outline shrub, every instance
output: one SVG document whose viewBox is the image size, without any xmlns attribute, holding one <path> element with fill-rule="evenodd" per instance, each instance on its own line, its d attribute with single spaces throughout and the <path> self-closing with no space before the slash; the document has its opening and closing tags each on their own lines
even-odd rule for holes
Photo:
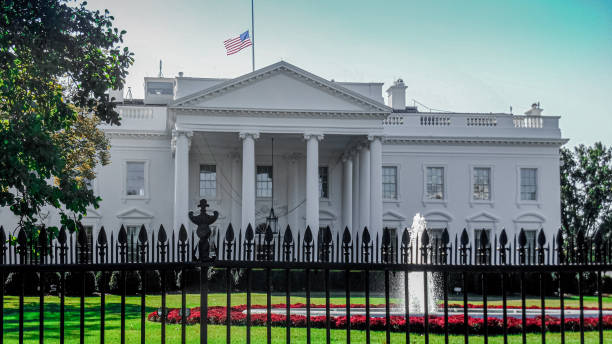
<svg viewBox="0 0 612 344">
<path fill-rule="evenodd" d="M 139 273 L 135 271 L 125 271 L 125 289 L 126 295 L 134 295 L 140 293 L 141 285 L 141 278 Z M 123 285 L 120 271 L 113 271 L 110 278 L 109 283 L 109 289 L 110 293 L 121 294 Z"/>
<path fill-rule="evenodd" d="M 146 291 L 147 293 L 152 292 L 159 292 L 161 289 L 161 276 L 159 271 L 157 270 L 149 270 L 151 271 L 146 271 L 143 279 L 141 272 L 138 272 L 139 275 L 141 280 L 145 282 L 146 286 Z"/>
<path fill-rule="evenodd" d="M 81 295 L 82 288 L 83 278 L 85 279 L 85 295 L 92 295 L 96 289 L 96 285 L 95 276 L 92 271 L 86 271 L 84 274 L 80 272 L 67 272 L 65 279 L 65 289 L 67 295 Z"/>
<path fill-rule="evenodd" d="M 24 279 L 24 295 L 37 295 L 40 281 L 38 273 L 32 272 L 28 272 L 24 273 L 20 272 L 11 272 L 8 276 L 5 285 L 5 293 L 11 295 L 20 295 L 21 289 L 21 277 L 23 273 Z"/>
</svg>

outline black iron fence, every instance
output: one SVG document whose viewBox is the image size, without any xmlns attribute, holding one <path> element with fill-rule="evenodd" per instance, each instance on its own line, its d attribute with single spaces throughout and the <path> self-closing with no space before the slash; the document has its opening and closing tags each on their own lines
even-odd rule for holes
<svg viewBox="0 0 612 344">
<path fill-rule="evenodd" d="M 612 327 L 612 309 L 604 307 L 602 299 L 608 272 L 612 271 L 612 245 L 600 231 L 590 236 L 581 231 L 572 237 L 560 230 L 549 239 L 541 229 L 534 243 L 529 243 L 524 230 L 510 238 L 504 230 L 490 238 L 485 230 L 479 231 L 478 238 L 471 237 L 465 229 L 451 239 L 446 229 L 432 239 L 429 229 L 415 234 L 407 229 L 395 236 L 391 230 L 372 236 L 367 228 L 353 235 L 349 229 L 334 234 L 328 226 L 313 233 L 310 228 L 294 232 L 289 226 L 281 233 L 273 233 L 269 227 L 263 234 L 256 234 L 251 226 L 237 232 L 230 225 L 223 234 L 210 239 L 210 245 L 201 245 L 198 237 L 183 227 L 168 234 L 162 226 L 154 231 L 142 226 L 137 237 L 129 237 L 123 225 L 116 235 L 101 228 L 93 246 L 83 230 L 70 234 L 63 227 L 55 237 L 42 227 L 34 240 L 21 230 L 16 237 L 8 237 L 0 226 L 0 280 L 4 281 L 10 273 L 19 298 L 19 342 L 24 341 L 24 297 L 33 291 L 39 295 L 39 336 L 41 344 L 45 337 L 45 295 L 55 291 L 60 298 L 59 342 L 65 342 L 65 297 L 71 288 L 80 296 L 80 343 L 85 341 L 85 297 L 89 292 L 88 271 L 98 272 L 100 307 L 100 344 L 105 342 L 105 297 L 111 292 L 121 295 L 121 343 L 125 343 L 126 297 L 128 293 L 130 273 L 139 273 L 141 280 L 136 293 L 140 295 L 140 343 L 146 343 L 146 321 L 155 320 L 161 323 L 161 342 L 165 344 L 167 323 L 172 322 L 181 326 L 181 342 L 187 342 L 186 326 L 200 326 L 200 343 L 207 343 L 209 323 L 226 325 L 226 342 L 231 342 L 231 327 L 237 323 L 232 317 L 243 317 L 247 344 L 251 341 L 251 326 L 265 326 L 268 344 L 272 341 L 272 326 L 285 327 L 286 343 L 292 342 L 291 328 L 306 327 L 306 342 L 312 342 L 312 327 L 324 327 L 326 342 L 331 342 L 331 330 L 341 328 L 346 331 L 346 342 L 351 343 L 351 330 L 364 330 L 367 343 L 371 342 L 371 330 L 385 331 L 386 343 L 391 343 L 391 332 L 402 332 L 409 343 L 411 334 L 420 333 L 428 343 L 432 332 L 443 337 L 447 343 L 451 334 L 462 334 L 467 344 L 470 335 L 482 335 L 486 344 L 491 335 L 503 336 L 505 344 L 509 335 L 520 335 L 525 344 L 528 332 L 538 331 L 545 343 L 548 331 L 558 331 L 563 344 L 568 330 L 579 331 L 581 343 L 585 341 L 585 331 L 596 330 L 600 344 L 605 342 L 604 336 Z M 210 317 L 208 301 L 210 269 L 223 273 L 227 307 L 222 318 Z M 254 274 L 264 277 L 263 290 L 266 294 L 265 318 L 256 322 L 251 298 Z M 569 280 L 575 281 L 575 290 L 579 296 L 578 319 L 569 326 L 566 321 L 565 295 Z M 512 282 L 520 286 L 520 318 L 517 323 L 508 313 L 508 297 Z M 346 300 L 341 317 L 330 315 L 339 306 L 330 304 L 333 282 L 338 286 Z M 198 311 L 189 311 L 186 302 L 190 278 L 194 279 L 200 302 Z M 534 318 L 526 304 L 527 291 L 536 282 L 540 303 Z M 146 313 L 145 296 L 153 292 L 162 296 L 159 311 L 151 316 Z M 415 293 L 425 300 L 420 311 L 412 314 L 409 302 L 394 304 L 391 299 L 398 296 L 408 301 Z M 232 296 L 239 283 L 246 290 L 246 307 L 232 308 Z M 385 301 L 383 305 L 371 306 L 372 276 L 375 276 Z M 169 292 L 181 293 L 181 307 L 171 315 L 165 304 Z M 306 302 L 299 310 L 290 306 L 292 292 L 297 287 L 304 291 Z M 278 320 L 279 309 L 271 303 L 272 291 L 285 293 L 286 304 L 280 311 L 285 316 Z M 502 304 L 493 316 L 488 304 L 492 289 L 499 293 Z M 587 314 L 583 302 L 586 290 L 597 296 L 597 306 Z M 558 298 L 560 306 L 553 317 L 546 306 L 547 294 Z M 310 305 L 314 289 L 324 292 L 325 306 Z M 0 288 L 0 333 L 3 333 L 5 288 Z M 366 302 L 361 306 L 351 305 L 351 293 L 362 292 Z M 468 294 L 477 290 L 482 297 L 480 307 L 468 303 Z M 159 287 L 151 286 L 146 274 L 160 272 Z M 422 279 L 421 290 L 410 290 L 410 278 Z M 325 311 L 324 320 L 313 320 L 313 309 Z M 449 296 L 454 293 L 463 296 L 457 304 L 450 304 Z M 38 287 L 33 289 L 28 274 L 36 274 Z M 391 295 L 395 283 L 404 284 L 398 295 Z M 426 306 L 433 297 L 440 300 L 433 308 Z M 291 285 L 296 274 L 302 279 L 299 286 Z M 240 270 L 243 282 L 235 280 L 234 273 Z M 363 313 L 362 322 L 354 321 L 358 311 Z M 312 285 L 312 275 L 317 274 L 320 283 Z M 439 286 L 432 296 L 430 285 L 434 282 Z M 119 282 L 110 290 L 108 279 Z M 373 309 L 382 311 L 382 316 L 373 315 Z M 478 309 L 479 315 L 473 316 L 471 307 Z M 295 312 L 302 312 L 297 323 Z M 358 283 L 350 276 L 359 275 Z M 412 272 L 424 272 L 415 277 Z M 528 282 L 526 276 L 535 277 Z"/>
</svg>

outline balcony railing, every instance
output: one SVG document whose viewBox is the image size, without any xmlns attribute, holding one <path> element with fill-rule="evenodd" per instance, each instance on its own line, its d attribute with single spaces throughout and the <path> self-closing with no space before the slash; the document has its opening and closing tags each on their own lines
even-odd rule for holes
<svg viewBox="0 0 612 344">
<path fill-rule="evenodd" d="M 457 113 L 410 113 L 408 114 L 393 114 L 383 121 L 384 126 L 387 134 L 397 136 L 417 136 L 421 135 L 432 136 L 471 136 L 528 137 L 561 138 L 558 116 L 529 116 L 505 114 L 479 114 Z"/>
</svg>

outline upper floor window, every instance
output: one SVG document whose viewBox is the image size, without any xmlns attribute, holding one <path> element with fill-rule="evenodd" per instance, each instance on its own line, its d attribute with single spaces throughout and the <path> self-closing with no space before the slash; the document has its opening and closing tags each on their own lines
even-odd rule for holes
<svg viewBox="0 0 612 344">
<path fill-rule="evenodd" d="M 537 168 L 520 168 L 520 188 L 521 200 L 533 201 L 537 200 Z"/>
<path fill-rule="evenodd" d="M 145 196 L 145 162 L 126 162 L 126 196 Z"/>
<path fill-rule="evenodd" d="M 397 167 L 393 166 L 384 166 L 382 169 L 382 190 L 384 199 L 397 199 Z"/>
<path fill-rule="evenodd" d="M 474 168 L 473 179 L 473 200 L 491 200 L 491 169 L 478 167 L 479 168 Z"/>
<path fill-rule="evenodd" d="M 320 198 L 324 198 L 325 199 L 329 198 L 329 180 L 328 167 L 326 166 L 320 166 L 319 169 L 319 192 Z"/>
<path fill-rule="evenodd" d="M 445 198 L 444 191 L 444 167 L 427 167 L 426 192 L 426 199 L 442 200 Z"/>
<path fill-rule="evenodd" d="M 173 84 L 170 82 L 163 82 L 149 81 L 147 84 L 147 91 L 149 94 L 158 95 L 173 95 Z"/>
<path fill-rule="evenodd" d="M 200 197 L 205 197 L 216 198 L 216 186 L 217 182 L 216 165 L 200 165 Z"/>
<path fill-rule="evenodd" d="M 256 197 L 272 197 L 273 173 L 272 166 L 257 166 L 256 183 Z"/>
</svg>

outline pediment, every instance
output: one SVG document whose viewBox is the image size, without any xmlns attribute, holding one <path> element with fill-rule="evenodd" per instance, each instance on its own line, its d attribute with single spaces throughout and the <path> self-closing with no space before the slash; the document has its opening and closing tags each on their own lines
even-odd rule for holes
<svg viewBox="0 0 612 344">
<path fill-rule="evenodd" d="M 349 90 L 338 84 L 321 78 L 296 67 L 286 62 L 280 62 L 237 78 L 232 79 L 204 90 L 176 100 L 169 107 L 176 109 L 239 109 L 261 111 L 301 111 L 324 112 L 373 113 L 386 113 L 392 111 L 387 106 Z"/>
<path fill-rule="evenodd" d="M 137 208 L 131 208 L 117 214 L 117 218 L 124 219 L 152 219 L 154 215 L 144 210 Z"/>
<path fill-rule="evenodd" d="M 523 213 L 517 216 L 514 220 L 514 222 L 525 223 L 540 223 L 545 222 L 545 217 L 537 213 L 530 212 L 528 213 Z"/>
<path fill-rule="evenodd" d="M 89 208 L 88 208 L 86 212 L 86 214 L 85 218 L 93 218 L 97 219 L 101 218 L 101 214 L 97 211 L 95 209 Z"/>
<path fill-rule="evenodd" d="M 433 221 L 442 222 L 451 222 L 453 218 L 451 214 L 444 211 L 438 210 L 434 210 L 436 211 L 431 211 L 425 214 L 424 216 L 427 222 L 435 222 Z"/>
<path fill-rule="evenodd" d="M 468 223 L 469 222 L 499 222 L 499 218 L 492 214 L 484 211 L 467 218 Z"/>
<path fill-rule="evenodd" d="M 404 216 L 398 213 L 391 210 L 387 210 L 383 215 L 383 221 L 405 221 L 406 219 Z"/>
</svg>

